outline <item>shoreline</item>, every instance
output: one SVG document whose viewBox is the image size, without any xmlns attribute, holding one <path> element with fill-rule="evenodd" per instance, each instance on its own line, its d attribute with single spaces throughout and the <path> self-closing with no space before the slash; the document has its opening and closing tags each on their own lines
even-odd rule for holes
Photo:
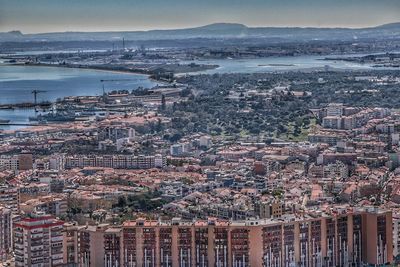
<svg viewBox="0 0 400 267">
<path fill-rule="evenodd" d="M 171 86 L 171 83 L 166 81 L 154 79 L 150 74 L 142 73 L 135 72 L 127 70 L 113 70 L 109 69 L 85 67 L 56 65 L 46 64 L 31 64 L 13 63 L 1 62 L 0 66 L 9 67 L 30 67 L 55 68 L 72 69 L 92 71 L 100 72 L 105 73 L 124 74 L 129 75 L 130 73 L 133 77 L 136 76 L 138 80 L 143 79 L 154 83 L 154 85 L 147 88 L 150 89 L 160 87 L 160 88 Z M 19 108 L 12 108 L 10 109 L 0 109 L 0 112 L 3 114 L 15 109 L 21 109 Z M 7 105 L 12 106 L 20 104 L 25 104 L 23 103 L 11 103 L 9 104 L 3 104 L 0 106 L 5 106 Z M 26 109 L 32 110 L 34 108 L 32 107 L 21 108 Z M 86 96 L 92 96 L 89 92 Z M 5 129 L 2 128 L 4 127 L 0 127 L 0 131 Z M 50 103 L 56 103 L 55 100 Z M 140 74 L 143 77 L 139 77 Z"/>
<path fill-rule="evenodd" d="M 157 79 L 151 76 L 157 75 L 157 73 L 152 73 L 151 71 L 138 68 L 134 69 L 125 68 L 124 66 L 117 66 L 116 70 L 107 66 L 97 65 L 76 65 L 70 64 L 62 65 L 58 64 L 38 63 L 27 63 L 29 64 L 18 62 L 14 63 L 6 62 L 1 62 L 0 65 L 9 66 L 29 66 L 50 67 L 63 68 L 76 69 L 91 70 L 109 72 L 115 73 L 126 74 L 145 75 L 149 80 L 165 85 L 171 84 L 172 82 L 161 79 Z M 191 73 L 195 75 L 200 72 L 218 68 L 220 65 L 209 65 L 211 66 L 205 65 L 204 66 L 198 65 L 199 69 L 194 70 L 190 71 L 185 71 L 186 74 Z M 166 73 L 173 73 L 174 76 L 183 73 L 179 71 L 177 72 L 173 70 L 167 70 Z"/>
<path fill-rule="evenodd" d="M 32 67 L 44 67 L 55 68 L 76 69 L 94 71 L 105 72 L 121 74 L 125 74 L 140 75 L 146 76 L 149 80 L 166 85 L 170 84 L 171 83 L 162 80 L 158 80 L 153 78 L 151 78 L 151 74 L 126 70 L 115 70 L 104 68 L 95 67 L 89 66 L 71 66 L 51 64 L 33 64 L 13 63 L 1 63 L 0 66 L 11 66 Z"/>
</svg>

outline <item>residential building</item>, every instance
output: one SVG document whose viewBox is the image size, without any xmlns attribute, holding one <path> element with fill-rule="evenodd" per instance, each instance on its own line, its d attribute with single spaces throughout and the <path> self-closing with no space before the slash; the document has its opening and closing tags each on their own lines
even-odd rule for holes
<svg viewBox="0 0 400 267">
<path fill-rule="evenodd" d="M 79 248 L 78 261 L 82 266 L 194 266 L 309 266 L 360 266 L 364 264 L 381 265 L 393 262 L 393 254 L 392 215 L 390 211 L 385 211 L 374 208 L 358 209 L 338 208 L 327 213 L 313 212 L 306 214 L 284 215 L 277 219 L 247 219 L 243 221 L 227 221 L 215 219 L 187 222 L 176 218 L 169 221 L 150 221 L 143 219 L 125 222 L 121 228 L 111 228 L 107 225 L 87 226 L 78 231 Z"/>
<path fill-rule="evenodd" d="M 11 210 L 4 207 L 5 206 L 0 206 L 0 262 L 4 262 L 4 261 L 8 260 L 11 255 L 12 249 L 12 225 Z"/>
<path fill-rule="evenodd" d="M 14 211 L 19 211 L 20 197 L 19 189 L 16 187 L 9 186 L 5 185 L 1 186 L 0 187 L 0 205 L 1 205 Z"/>
<path fill-rule="evenodd" d="M 56 219 L 54 217 L 38 213 L 31 218 L 24 218 L 14 224 L 14 240 L 15 266 L 19 267 L 20 266 L 32 267 L 39 266 L 63 266 L 63 236 L 62 231 L 64 222 Z"/>
</svg>

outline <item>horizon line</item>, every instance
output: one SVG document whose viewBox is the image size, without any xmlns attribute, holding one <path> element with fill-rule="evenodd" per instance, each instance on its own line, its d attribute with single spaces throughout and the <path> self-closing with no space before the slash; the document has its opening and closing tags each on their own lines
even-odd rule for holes
<svg viewBox="0 0 400 267">
<path fill-rule="evenodd" d="M 108 33 L 116 32 L 114 33 L 123 32 L 142 32 L 142 33 L 154 31 L 182 30 L 193 29 L 205 27 L 214 25 L 223 24 L 239 25 L 244 26 L 247 28 L 294 28 L 305 29 L 309 28 L 322 29 L 353 29 L 351 30 L 363 29 L 374 28 L 386 25 L 400 23 L 400 21 L 392 21 L 394 22 L 389 22 L 382 24 L 359 27 L 330 26 L 316 26 L 306 25 L 298 26 L 278 25 L 280 26 L 252 25 L 250 26 L 243 23 L 237 22 L 214 22 L 197 26 L 191 26 L 179 28 L 154 28 L 150 29 L 122 30 L 111 30 L 99 31 L 95 30 L 91 31 L 90 30 L 86 31 L 74 30 L 59 31 L 37 32 L 24 32 L 21 30 L 17 30 L 17 29 L 0 32 L 1 33 L 7 33 L 18 32 L 24 35 L 46 34 L 63 33 L 103 33 L 110 32 Z"/>
</svg>

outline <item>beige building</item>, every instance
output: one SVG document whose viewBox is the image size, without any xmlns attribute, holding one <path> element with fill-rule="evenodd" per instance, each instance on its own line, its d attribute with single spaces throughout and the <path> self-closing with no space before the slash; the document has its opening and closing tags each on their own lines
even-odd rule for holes
<svg viewBox="0 0 400 267">
<path fill-rule="evenodd" d="M 392 215 L 390 211 L 383 211 L 372 208 L 359 210 L 345 209 L 332 211 L 328 214 L 320 213 L 305 215 L 285 215 L 278 219 L 268 219 L 237 221 L 222 221 L 215 219 L 204 221 L 186 222 L 176 218 L 169 222 L 140 220 L 125 222 L 121 228 L 112 228 L 106 225 L 90 226 L 75 229 L 77 240 L 68 242 L 78 247 L 67 251 L 76 251 L 75 256 L 69 256 L 82 266 L 175 266 L 180 267 L 193 266 L 265 266 L 269 267 L 280 266 L 341 266 L 369 264 L 384 264 L 393 262 L 392 233 Z"/>
<path fill-rule="evenodd" d="M 31 199 L 25 202 L 20 204 L 20 210 L 28 214 L 33 212 L 40 211 L 54 216 L 58 216 L 65 215 L 67 211 L 68 207 L 67 201 L 66 199 L 50 195 L 48 196 L 42 196 L 36 199 Z"/>
<path fill-rule="evenodd" d="M 282 216 L 284 210 L 284 206 L 282 202 L 277 202 L 261 201 L 263 202 L 256 203 L 255 206 L 255 212 L 261 219 L 272 218 L 277 218 Z"/>
<path fill-rule="evenodd" d="M 94 226 L 77 226 L 69 224 L 64 225 L 64 251 L 63 255 L 64 263 L 71 265 L 86 266 L 121 266 L 120 262 L 123 250 L 122 249 L 122 228 L 113 228 L 106 224 L 102 224 Z"/>
</svg>

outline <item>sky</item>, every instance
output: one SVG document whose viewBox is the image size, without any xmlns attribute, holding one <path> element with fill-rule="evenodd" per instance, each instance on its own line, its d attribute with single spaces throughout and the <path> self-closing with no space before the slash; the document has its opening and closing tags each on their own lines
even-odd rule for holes
<svg viewBox="0 0 400 267">
<path fill-rule="evenodd" d="M 400 0 L 0 0 L 0 32 L 19 30 L 25 33 L 76 31 L 119 31 L 186 28 L 200 26 L 212 23 L 221 22 L 243 23 L 249 26 L 347 27 L 355 28 L 373 26 L 400 21 Z"/>
</svg>

